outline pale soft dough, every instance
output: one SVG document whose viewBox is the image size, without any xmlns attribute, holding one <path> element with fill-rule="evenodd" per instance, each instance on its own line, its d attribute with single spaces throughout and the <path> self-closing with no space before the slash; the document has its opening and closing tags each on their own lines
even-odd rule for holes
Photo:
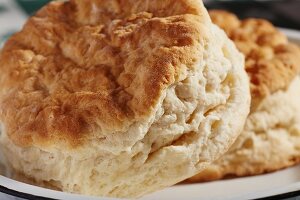
<svg viewBox="0 0 300 200">
<path fill-rule="evenodd" d="M 265 98 L 258 106 L 256 111 L 249 115 L 244 131 L 227 153 L 207 168 L 202 172 L 188 180 L 193 182 L 198 181 L 203 181 L 219 179 L 228 176 L 243 176 L 259 174 L 273 171 L 294 165 L 300 161 L 300 90 L 300 78 L 296 77 L 289 87 L 287 91 L 279 91 Z"/>
<path fill-rule="evenodd" d="M 252 99 L 251 108 L 251 112 L 246 122 L 244 130 L 235 143 L 226 154 L 203 171 L 197 175 L 186 181 L 194 182 L 214 180 L 229 177 L 255 175 L 274 171 L 300 163 L 300 78 L 297 76 L 300 70 L 300 49 L 296 45 L 289 43 L 286 37 L 269 22 L 261 19 L 249 19 L 239 20 L 234 14 L 224 11 L 215 10 L 210 12 L 211 17 L 216 24 L 224 29 L 228 35 L 235 43 L 239 49 L 246 57 L 246 70 L 250 78 Z"/>
</svg>

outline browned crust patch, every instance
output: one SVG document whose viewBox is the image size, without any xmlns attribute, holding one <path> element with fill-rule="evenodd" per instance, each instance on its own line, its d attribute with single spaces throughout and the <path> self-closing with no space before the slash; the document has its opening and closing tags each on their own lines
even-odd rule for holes
<svg viewBox="0 0 300 200">
<path fill-rule="evenodd" d="M 111 1 L 97 0 L 72 0 L 64 2 L 60 1 L 50 3 L 34 16 L 30 18 L 21 31 L 10 38 L 4 47 L 0 55 L 0 118 L 10 139 L 16 144 L 23 147 L 35 145 L 42 146 L 62 146 L 73 147 L 84 144 L 86 140 L 95 138 L 100 139 L 106 135 L 127 130 L 129 126 L 152 115 L 165 89 L 178 81 L 182 72 L 190 67 L 194 67 L 201 57 L 202 51 L 200 47 L 206 36 L 206 31 L 204 23 L 208 22 L 204 9 L 198 1 L 171 0 L 165 1 L 155 0 L 147 3 L 142 0 L 115 0 Z"/>
<path fill-rule="evenodd" d="M 240 51 L 245 55 L 246 63 L 246 69 L 251 81 L 251 92 L 253 101 L 252 105 L 261 99 L 279 90 L 287 89 L 291 82 L 300 71 L 300 51 L 299 47 L 289 42 L 284 34 L 283 34 L 269 22 L 265 20 L 252 18 L 240 20 L 233 14 L 229 12 L 221 10 L 211 10 L 209 13 L 213 22 L 225 30 L 230 39 L 232 39 Z"/>
</svg>

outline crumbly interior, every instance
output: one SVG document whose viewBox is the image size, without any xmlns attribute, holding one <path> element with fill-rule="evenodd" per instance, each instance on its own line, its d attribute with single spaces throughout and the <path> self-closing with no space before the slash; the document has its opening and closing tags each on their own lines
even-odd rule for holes
<svg viewBox="0 0 300 200">
<path fill-rule="evenodd" d="M 215 163 L 211 165 L 204 171 L 188 180 L 191 182 L 215 180 L 226 177 L 254 175 L 273 171 L 297 164 L 300 160 L 299 113 L 300 103 L 299 79 L 298 74 L 300 71 L 300 48 L 287 40 L 286 36 L 282 33 L 268 21 L 261 19 L 248 19 L 240 20 L 233 14 L 226 11 L 218 10 L 213 10 L 209 13 L 212 18 L 212 21 L 225 30 L 228 36 L 233 40 L 237 47 L 246 57 L 245 67 L 251 82 L 251 111 L 246 123 L 244 130 L 235 143 L 225 155 Z"/>
<path fill-rule="evenodd" d="M 258 106 L 256 111 L 250 114 L 246 122 L 245 129 L 234 144 L 227 153 L 202 172 L 187 181 L 201 181 L 219 179 L 228 176 L 245 176 L 270 172 L 293 165 L 300 161 L 300 103 L 300 94 L 299 90 L 300 86 L 300 78 L 296 77 L 292 82 L 288 89 L 279 91 L 265 98 Z"/>
</svg>

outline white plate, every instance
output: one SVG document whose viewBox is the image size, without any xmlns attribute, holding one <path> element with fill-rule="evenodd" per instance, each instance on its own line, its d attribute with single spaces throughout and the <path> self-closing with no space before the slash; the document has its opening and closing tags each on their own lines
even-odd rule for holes
<svg viewBox="0 0 300 200">
<path fill-rule="evenodd" d="M 233 200 L 254 199 L 268 197 L 268 199 L 281 199 L 300 195 L 300 165 L 273 173 L 257 176 L 225 180 L 199 184 L 187 184 L 174 186 L 147 196 L 141 199 L 144 200 L 168 199 L 177 200 Z M 28 199 L 56 199 L 79 200 L 108 200 L 112 198 L 101 198 L 78 195 L 60 192 L 26 184 L 1 176 L 0 177 L 0 192 Z M 300 32 L 295 30 L 281 29 L 289 38 L 291 40 L 300 44 Z M 0 199 L 3 199 L 0 194 Z"/>
</svg>

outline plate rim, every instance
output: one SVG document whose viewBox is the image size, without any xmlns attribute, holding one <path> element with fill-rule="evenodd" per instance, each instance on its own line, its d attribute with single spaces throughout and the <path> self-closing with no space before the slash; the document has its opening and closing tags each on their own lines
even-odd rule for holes
<svg viewBox="0 0 300 200">
<path fill-rule="evenodd" d="M 7 195 L 11 196 L 25 199 L 30 200 L 59 200 L 61 199 L 57 199 L 45 197 L 35 195 L 23 192 L 18 191 L 11 189 L 8 188 L 3 186 L 0 183 L 0 192 Z"/>
<path fill-rule="evenodd" d="M 1 185 L 0 186 L 0 192 L 7 195 L 11 196 L 25 199 L 30 200 L 62 200 L 60 199 L 52 198 L 39 196 L 31 194 L 10 189 Z M 296 190 L 298 191 L 286 192 L 288 193 L 279 194 L 267 197 L 257 198 L 248 200 L 282 200 L 295 197 L 300 196 L 300 190 Z"/>
</svg>

